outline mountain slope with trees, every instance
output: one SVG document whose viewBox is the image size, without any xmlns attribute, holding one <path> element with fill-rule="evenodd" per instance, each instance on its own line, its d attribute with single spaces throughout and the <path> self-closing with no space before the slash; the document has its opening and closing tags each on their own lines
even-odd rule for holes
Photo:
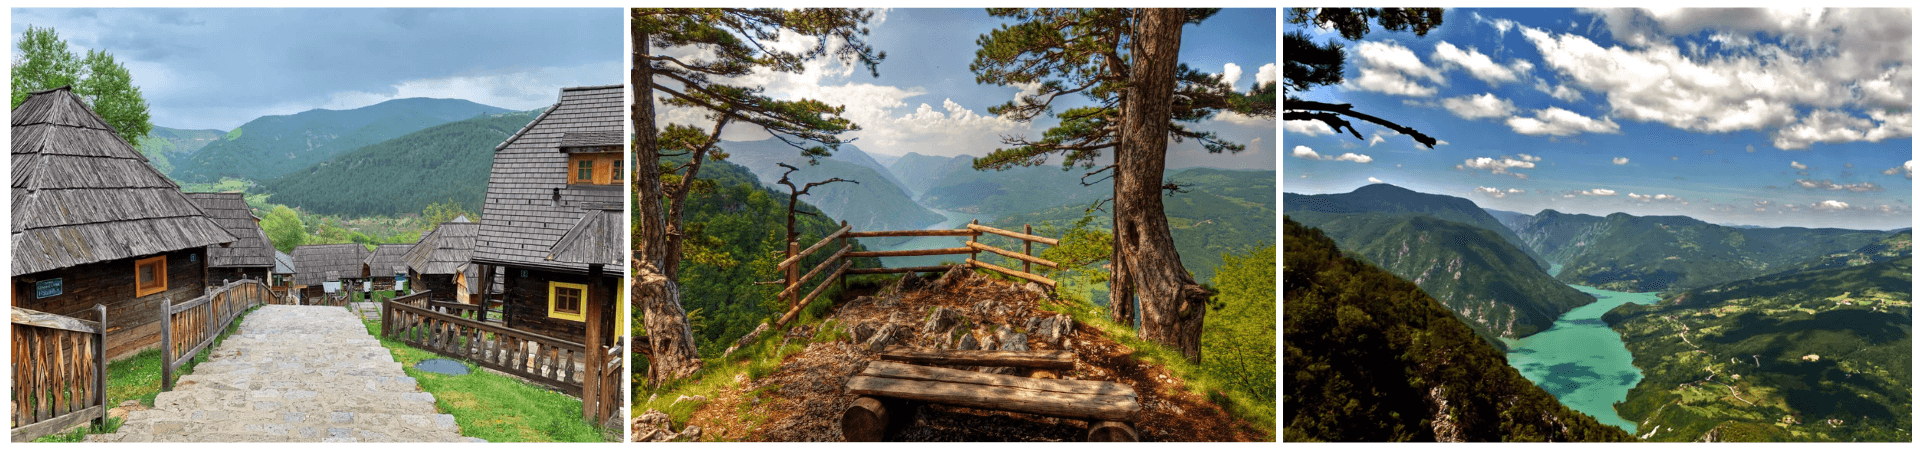
<svg viewBox="0 0 1920 450">
<path fill-rule="evenodd" d="M 1328 213 L 1358 213 L 1373 212 L 1396 213 L 1424 213 L 1439 219 L 1463 223 L 1492 231 L 1528 255 L 1541 270 L 1549 268 L 1544 258 L 1529 249 L 1521 238 L 1498 219 L 1468 199 L 1444 195 L 1423 193 L 1384 183 L 1376 183 L 1360 187 L 1351 192 L 1342 194 L 1304 194 L 1284 193 L 1282 200 L 1283 211 L 1290 213 L 1305 211 Z"/>
<path fill-rule="evenodd" d="M 1506 363 L 1503 355 L 1415 285 L 1367 263 L 1348 257 L 1324 234 L 1288 219 L 1284 226 L 1283 369 L 1284 440 L 1291 441 L 1632 441 L 1624 431 L 1567 408 Z"/>
<path fill-rule="evenodd" d="M 204 130 L 186 130 L 155 126 L 139 144 L 142 154 L 149 159 L 149 163 L 164 174 L 171 174 L 173 167 L 171 161 L 174 158 L 186 157 L 203 147 L 224 137 L 226 131 L 208 129 Z"/>
<path fill-rule="evenodd" d="M 1779 228 L 1740 228 L 1711 224 L 1686 216 L 1635 216 L 1618 212 L 1604 217 L 1563 214 L 1550 210 L 1537 214 L 1522 232 L 1532 247 L 1550 261 L 1565 266 L 1556 278 L 1566 282 L 1617 291 L 1640 292 L 1681 290 L 1752 278 L 1789 269 L 1828 254 L 1857 249 L 1895 234 L 1887 231 L 1789 227 Z"/>
<path fill-rule="evenodd" d="M 212 182 L 227 177 L 262 180 L 278 177 L 314 165 L 350 151 L 434 126 L 484 115 L 512 112 L 506 109 L 455 99 L 409 98 L 393 100 L 350 110 L 315 109 L 295 114 L 260 117 L 228 132 L 224 139 L 208 144 L 188 157 L 174 160 L 174 179 L 186 182 Z"/>
<path fill-rule="evenodd" d="M 419 211 L 433 203 L 452 200 L 468 211 L 481 211 L 495 147 L 522 128 L 538 114 L 538 110 L 495 114 L 435 126 L 348 152 L 306 168 L 260 183 L 258 191 L 272 195 L 271 201 L 315 213 L 353 216 L 386 215 L 392 216 Z"/>
<path fill-rule="evenodd" d="M 851 144 L 842 144 L 832 157 L 817 158 L 818 165 L 809 165 L 807 155 L 773 138 L 761 141 L 723 142 L 718 146 L 729 154 L 726 160 L 749 169 L 764 186 L 773 186 L 787 170 L 777 165 L 783 163 L 800 168 L 789 177 L 796 185 L 836 178 L 853 180 L 859 183 L 834 183 L 814 188 L 805 200 L 830 215 L 847 221 L 857 230 L 913 230 L 944 221 L 946 217 L 913 201 L 908 191 L 894 183 L 891 174 Z"/>
<path fill-rule="evenodd" d="M 1273 243 L 1274 171 L 1240 171 L 1206 168 L 1192 168 L 1170 174 L 1165 181 L 1185 185 L 1183 192 L 1168 194 L 1165 199 L 1165 213 L 1172 229 L 1176 247 L 1183 255 L 1192 255 L 1182 260 L 1186 268 L 1202 283 L 1212 283 L 1216 270 L 1227 254 L 1237 255 Z M 1024 225 L 1034 225 L 1035 233 L 1057 238 L 1075 222 L 1089 215 L 1084 203 L 1001 216 L 987 225 L 1017 231 Z M 1110 211 L 1093 211 L 1085 228 L 1093 230 L 1111 229 Z M 981 241 L 1000 246 L 1000 241 L 992 236 L 982 236 Z M 1105 302 L 1104 290 L 1099 292 L 1094 301 Z M 991 262 L 999 256 L 982 254 Z"/>
</svg>

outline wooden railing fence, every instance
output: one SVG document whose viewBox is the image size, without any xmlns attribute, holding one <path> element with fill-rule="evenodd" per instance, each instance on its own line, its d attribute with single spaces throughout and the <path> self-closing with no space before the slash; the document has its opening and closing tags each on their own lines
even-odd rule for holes
<svg viewBox="0 0 1920 450">
<path fill-rule="evenodd" d="M 788 257 L 776 266 L 776 271 L 786 274 L 780 282 L 785 288 L 777 295 L 789 305 L 789 310 L 774 323 L 775 327 L 783 326 L 826 290 L 828 285 L 848 275 L 917 272 L 932 272 L 950 270 L 949 265 L 906 267 L 852 268 L 854 258 L 873 258 L 938 255 L 970 255 L 964 263 L 971 267 L 985 269 L 1034 282 L 1051 289 L 1057 287 L 1057 281 L 1033 272 L 1032 266 L 1037 264 L 1049 268 L 1059 268 L 1057 263 L 1033 255 L 1032 243 L 1059 246 L 1057 239 L 1032 235 L 1032 225 L 1026 225 L 1022 233 L 981 225 L 975 220 L 962 229 L 937 230 L 854 231 L 844 220 L 841 227 L 805 249 L 799 249 L 797 242 L 788 242 Z M 919 237 L 938 236 L 969 237 L 964 247 L 930 249 L 877 251 L 853 251 L 848 239 L 868 237 Z M 804 274 L 799 273 L 801 260 L 830 245 L 838 240 L 840 249 Z M 994 234 L 1022 241 L 1022 251 L 1016 252 L 981 243 L 977 239 L 983 234 Z M 982 250 L 1022 261 L 1022 270 L 1016 270 L 978 260 Z M 830 268 L 836 269 L 803 297 L 797 296 L 808 281 Z"/>
<path fill-rule="evenodd" d="M 86 422 L 102 423 L 106 416 L 106 353 L 104 344 L 106 335 L 106 306 L 96 304 L 97 322 L 14 307 L 12 311 L 11 348 L 13 409 L 11 441 L 24 442 Z"/>
<path fill-rule="evenodd" d="M 484 306 L 457 302 L 436 300 L 428 300 L 425 305 L 428 309 L 466 319 L 481 322 L 499 322 L 498 318 L 489 318 L 490 314 L 495 315 L 503 313 L 503 309 L 489 308 Z"/>
<path fill-rule="evenodd" d="M 432 309 L 438 302 L 428 302 L 427 291 L 382 302 L 382 337 L 395 339 L 416 348 L 447 356 L 464 359 L 485 367 L 497 370 L 562 390 L 574 396 L 581 396 L 584 384 L 582 365 L 585 361 L 585 346 L 580 343 L 509 328 L 500 324 L 483 322 Z"/>
<path fill-rule="evenodd" d="M 244 279 L 217 288 L 200 297 L 177 304 L 168 299 L 161 308 L 162 391 L 171 391 L 174 384 L 174 372 L 206 348 L 241 314 L 253 306 L 275 302 L 276 298 L 268 285 L 258 280 Z"/>
</svg>

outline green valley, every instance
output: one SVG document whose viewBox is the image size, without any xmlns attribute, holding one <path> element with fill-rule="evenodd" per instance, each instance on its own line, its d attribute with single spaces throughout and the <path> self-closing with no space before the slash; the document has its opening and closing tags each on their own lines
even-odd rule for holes
<svg viewBox="0 0 1920 450">
<path fill-rule="evenodd" d="M 1681 290 L 1751 278 L 1788 269 L 1832 253 L 1848 251 L 1888 237 L 1892 232 L 1825 228 L 1739 228 L 1713 224 L 1685 216 L 1635 216 L 1619 212 L 1603 217 L 1560 213 L 1548 209 L 1535 216 L 1520 232 L 1529 246 L 1548 261 L 1566 266 L 1557 278 L 1565 282 L 1627 292 L 1640 292 Z"/>
<path fill-rule="evenodd" d="M 511 112 L 505 109 L 462 100 L 421 98 L 409 98 L 388 101 L 350 110 L 316 109 L 290 115 L 267 116 L 252 120 L 227 133 L 224 139 L 210 143 L 185 158 L 175 158 L 171 178 L 188 182 L 206 182 L 228 177 L 262 180 L 276 177 L 323 162 L 337 155 L 433 126 L 483 115 Z"/>
<path fill-rule="evenodd" d="M 345 153 L 307 168 L 262 182 L 257 191 L 272 195 L 272 201 L 315 213 L 358 216 L 375 215 L 395 215 L 419 211 L 430 204 L 450 200 L 470 211 L 479 211 L 485 194 L 494 148 L 537 116 L 538 110 L 488 115 L 435 126 Z"/>
</svg>

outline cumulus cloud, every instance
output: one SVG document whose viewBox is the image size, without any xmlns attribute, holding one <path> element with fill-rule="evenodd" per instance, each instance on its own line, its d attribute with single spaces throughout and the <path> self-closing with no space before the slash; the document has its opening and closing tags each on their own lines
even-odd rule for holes
<svg viewBox="0 0 1920 450">
<path fill-rule="evenodd" d="M 1630 160 L 1626 157 L 1617 157 L 1612 159 L 1612 163 L 1616 165 L 1623 165 L 1627 164 Z"/>
<path fill-rule="evenodd" d="M 1461 164 L 1455 166 L 1456 170 L 1486 170 L 1493 174 L 1507 174 L 1523 179 L 1527 178 L 1527 174 L 1511 170 L 1516 169 L 1531 169 L 1536 167 L 1535 162 L 1540 161 L 1539 157 L 1521 154 L 1519 160 L 1509 156 L 1491 157 L 1480 157 L 1467 159 Z"/>
<path fill-rule="evenodd" d="M 1797 170 L 1806 170 L 1810 167 L 1796 161 L 1790 161 L 1790 167 L 1791 167 Z"/>
<path fill-rule="evenodd" d="M 1843 190 L 1853 192 L 1870 192 L 1885 191 L 1884 187 L 1872 182 L 1866 182 L 1846 184 L 1838 184 L 1826 179 L 1819 180 L 1803 179 L 1798 179 L 1796 184 L 1804 188 L 1812 190 L 1820 190 L 1839 191 Z"/>
<path fill-rule="evenodd" d="M 1291 153 L 1293 157 L 1311 160 L 1317 160 L 1321 159 L 1320 155 L 1311 148 L 1304 146 L 1296 146 Z"/>
<path fill-rule="evenodd" d="M 1368 163 L 1372 162 L 1373 158 L 1367 155 L 1351 153 L 1345 153 L 1333 159 L 1337 161 L 1347 161 L 1359 163 Z"/>
<path fill-rule="evenodd" d="M 1904 174 L 1907 179 L 1912 179 L 1912 169 L 1913 163 L 1911 159 L 1900 166 L 1892 167 L 1881 172 L 1886 175 Z"/>
<path fill-rule="evenodd" d="M 1510 188 L 1504 190 L 1497 188 L 1481 186 L 1474 189 L 1472 192 L 1496 198 L 1504 198 L 1511 194 L 1522 194 L 1526 192 L 1524 189 Z"/>
<path fill-rule="evenodd" d="M 1315 120 L 1288 120 L 1284 122 L 1284 129 L 1288 132 L 1302 134 L 1308 136 L 1314 136 L 1329 135 L 1335 132 L 1331 127 L 1322 122 Z"/>
<path fill-rule="evenodd" d="M 1539 91 L 1545 93 L 1554 98 L 1571 103 L 1580 101 L 1584 98 L 1583 94 L 1578 90 L 1571 88 L 1564 84 L 1558 85 L 1550 85 L 1544 80 L 1537 79 L 1535 83 L 1534 88 Z"/>
<path fill-rule="evenodd" d="M 1629 192 L 1627 197 L 1644 202 L 1660 201 L 1679 202 L 1685 202 L 1681 197 L 1665 194 L 1658 194 L 1646 195 Z"/>
<path fill-rule="evenodd" d="M 1233 90 L 1242 74 L 1242 68 L 1238 65 L 1230 62 L 1225 64 L 1222 73 L 1216 75 L 1222 84 L 1226 86 L 1228 90 Z"/>
<path fill-rule="evenodd" d="M 1875 141 L 1911 136 L 1912 72 L 1911 10 L 1865 9 L 1617 9 L 1588 11 L 1602 18 L 1619 45 L 1603 47 L 1585 37 L 1520 26 L 1521 34 L 1541 52 L 1543 65 L 1582 90 L 1602 93 L 1612 115 L 1630 120 L 1659 123 L 1685 130 L 1717 133 L 1752 130 L 1771 132 L 1776 148 L 1802 149 L 1813 143 Z M 1707 44 L 1692 41 L 1703 31 L 1721 48 L 1718 55 L 1706 55 Z"/>
<path fill-rule="evenodd" d="M 1845 202 L 1834 200 L 1825 200 L 1811 205 L 1812 208 L 1818 210 L 1846 210 L 1850 208 L 1849 204 Z"/>
<path fill-rule="evenodd" d="M 1455 115 L 1464 119 L 1475 120 L 1510 116 L 1516 109 L 1511 101 L 1497 97 L 1490 93 L 1482 94 L 1448 98 L 1441 101 L 1442 106 Z"/>
<path fill-rule="evenodd" d="M 1600 188 L 1594 188 L 1596 189 L 1580 190 L 1574 191 L 1575 194 L 1590 196 L 1613 196 L 1617 194 L 1615 190 Z"/>
<path fill-rule="evenodd" d="M 1514 69 L 1496 63 L 1489 57 L 1470 47 L 1463 50 L 1448 42 L 1443 41 L 1436 45 L 1433 57 L 1444 66 L 1457 68 L 1467 71 L 1470 75 L 1491 85 L 1517 81 L 1520 73 Z M 1522 61 L 1518 64 L 1525 64 L 1525 68 L 1531 68 L 1531 64 Z"/>
<path fill-rule="evenodd" d="M 1356 90 L 1371 91 L 1404 96 L 1427 97 L 1437 92 L 1436 88 L 1422 83 L 1420 79 L 1437 84 L 1444 84 L 1445 80 L 1440 72 L 1428 66 L 1411 50 L 1391 41 L 1369 41 L 1360 43 L 1355 54 L 1360 75 L 1350 80 L 1348 84 Z"/>
<path fill-rule="evenodd" d="M 1268 63 L 1259 68 L 1255 75 L 1255 85 L 1263 85 L 1270 82 L 1275 82 L 1278 78 L 1276 65 L 1272 63 Z"/>
<path fill-rule="evenodd" d="M 1346 161 L 1360 163 L 1370 163 L 1374 158 L 1363 154 L 1345 153 L 1336 157 L 1323 157 L 1311 148 L 1304 146 L 1297 146 L 1292 150 L 1291 155 L 1297 158 L 1312 160 Z"/>
<path fill-rule="evenodd" d="M 1373 183 L 1377 184 L 1381 183 L 1385 183 L 1385 182 L 1375 177 L 1368 177 L 1367 179 L 1369 183 Z"/>
<path fill-rule="evenodd" d="M 1615 134 L 1619 133 L 1619 126 L 1608 117 L 1596 120 L 1572 111 L 1556 107 L 1534 111 L 1534 117 L 1511 117 L 1505 123 L 1516 132 L 1529 135 L 1543 135 L 1566 136 L 1584 133 L 1600 133 Z"/>
</svg>

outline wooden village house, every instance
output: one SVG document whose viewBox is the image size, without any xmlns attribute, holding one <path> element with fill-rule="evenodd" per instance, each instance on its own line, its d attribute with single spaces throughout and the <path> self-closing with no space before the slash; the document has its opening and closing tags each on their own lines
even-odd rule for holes
<svg viewBox="0 0 1920 450">
<path fill-rule="evenodd" d="M 204 294 L 209 287 L 208 248 L 239 240 L 211 218 L 75 95 L 66 87 L 31 94 L 11 115 L 12 139 L 12 306 L 95 321 L 94 305 L 107 305 L 108 324 L 105 354 L 110 358 L 124 358 L 159 342 L 159 312 L 164 301 L 186 301 Z"/>
<path fill-rule="evenodd" d="M 267 281 L 275 263 L 274 256 L 277 252 L 259 223 L 260 219 L 252 214 L 241 193 L 187 193 L 187 197 L 194 202 L 213 220 L 238 240 L 224 247 L 216 245 L 207 248 L 209 279 L 213 285 L 223 285 L 227 282 L 248 279 Z"/>
<path fill-rule="evenodd" d="M 341 244 L 304 245 L 295 248 L 293 253 L 294 263 L 298 271 L 294 276 L 293 285 L 304 285 L 300 292 L 300 298 L 308 300 L 319 299 L 330 294 L 345 295 L 346 289 L 358 289 L 351 284 L 359 279 L 366 260 L 370 253 L 363 245 L 355 243 Z"/>
<path fill-rule="evenodd" d="M 305 286 L 293 283 L 293 279 L 297 271 L 292 255 L 276 250 L 274 252 L 275 264 L 271 273 L 270 287 L 279 298 L 287 295 L 289 291 L 297 291 Z"/>
<path fill-rule="evenodd" d="M 460 270 L 470 262 L 474 247 L 474 240 L 481 224 L 470 221 L 463 215 L 451 221 L 439 224 L 402 256 L 414 292 L 428 292 L 431 299 L 439 301 L 458 301 L 471 304 L 467 295 L 461 295 L 466 287 L 463 281 L 465 274 Z"/>
<path fill-rule="evenodd" d="M 374 251 L 364 260 L 359 273 L 364 280 L 365 285 L 354 287 L 363 291 L 376 291 L 395 290 L 401 278 L 406 276 L 407 268 L 403 257 L 415 244 L 383 244 L 376 247 Z"/>
</svg>

